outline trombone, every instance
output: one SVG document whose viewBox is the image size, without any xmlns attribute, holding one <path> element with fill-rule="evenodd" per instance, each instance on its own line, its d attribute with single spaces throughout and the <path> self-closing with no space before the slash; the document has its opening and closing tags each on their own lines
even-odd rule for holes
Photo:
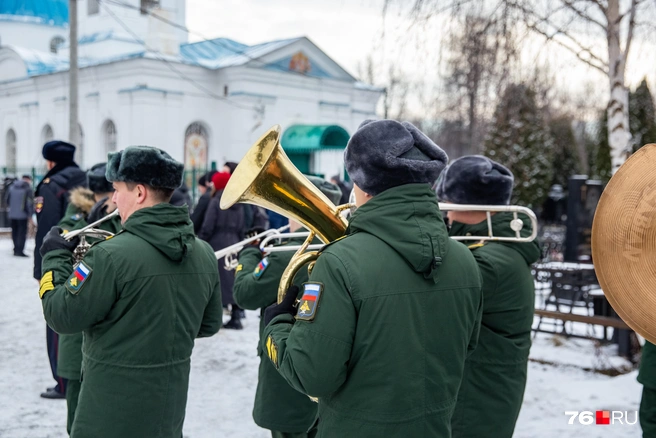
<svg viewBox="0 0 656 438">
<path fill-rule="evenodd" d="M 270 229 L 256 235 L 243 240 L 239 242 L 214 252 L 217 260 L 224 258 L 225 270 L 235 270 L 238 265 L 238 261 L 237 257 L 239 252 L 247 245 L 265 237 L 274 237 L 280 235 L 289 228 L 289 224 L 277 229 Z"/>
</svg>

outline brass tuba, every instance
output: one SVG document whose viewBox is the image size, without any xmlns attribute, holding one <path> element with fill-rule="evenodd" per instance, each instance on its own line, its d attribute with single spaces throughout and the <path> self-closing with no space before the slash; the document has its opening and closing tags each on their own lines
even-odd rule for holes
<svg viewBox="0 0 656 438">
<path fill-rule="evenodd" d="M 310 230 L 310 234 L 301 248 L 296 252 L 283 274 L 278 291 L 278 302 L 282 301 L 286 292 L 298 270 L 304 265 L 316 261 L 319 252 L 304 252 L 316 234 L 326 244 L 343 236 L 348 224 L 339 213 L 343 210 L 349 208 L 349 204 L 337 207 L 292 164 L 280 145 L 281 127 L 277 124 L 270 129 L 251 147 L 233 173 L 221 197 L 220 206 L 224 211 L 236 203 L 249 203 L 277 212 L 302 224 Z"/>
</svg>

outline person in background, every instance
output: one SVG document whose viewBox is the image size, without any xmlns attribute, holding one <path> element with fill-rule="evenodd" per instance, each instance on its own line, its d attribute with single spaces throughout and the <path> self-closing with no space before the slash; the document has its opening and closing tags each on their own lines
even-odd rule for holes
<svg viewBox="0 0 656 438">
<path fill-rule="evenodd" d="M 229 180 L 230 174 L 226 172 L 217 172 L 212 178 L 214 188 L 211 197 L 198 237 L 207 242 L 216 251 L 237 243 L 242 240 L 244 227 L 244 204 L 235 204 L 225 211 L 220 208 L 221 195 Z M 234 301 L 233 295 L 234 273 L 225 269 L 225 261 L 222 257 L 218 262 L 218 268 L 221 281 L 222 300 L 223 304 L 231 306 L 231 318 L 224 328 L 240 330 L 243 328 L 241 321 L 242 315 L 241 310 Z"/>
<path fill-rule="evenodd" d="M 639 419 L 644 438 L 652 437 L 656 437 L 656 346 L 650 342 L 646 341 L 642 351 L 639 373 L 637 379 L 643 386 L 642 395 L 639 410 Z"/>
<path fill-rule="evenodd" d="M 178 188 L 175 189 L 171 198 L 170 204 L 176 206 L 182 206 L 186 205 L 188 208 L 190 213 L 193 206 L 190 193 L 188 188 L 184 181 L 183 181 L 182 185 Z"/>
<path fill-rule="evenodd" d="M 270 430 L 273 438 L 306 438 L 315 436 L 316 431 L 307 432 L 316 417 L 317 405 L 305 395 L 292 388 L 277 371 L 268 358 L 263 355 L 262 344 L 258 344 L 257 350 L 260 361 L 257 386 L 253 411 L 253 419 L 257 425 Z M 276 302 L 278 289 L 281 278 L 295 251 L 273 252 L 264 257 L 256 241 L 242 249 L 239 255 L 239 265 L 235 272 L 234 299 L 241 307 L 252 310 L 260 309 L 261 318 L 266 307 Z M 341 194 L 339 187 L 313 175 L 306 177 L 329 199 L 334 203 L 339 201 Z M 300 287 L 308 278 L 307 268 L 299 271 L 294 279 L 294 284 Z M 291 220 L 289 232 L 306 231 L 301 224 Z M 301 245 L 306 237 L 292 239 L 285 244 Z M 264 318 L 260 322 L 260 338 L 264 329 Z M 314 243 L 320 243 L 318 237 Z"/>
<path fill-rule="evenodd" d="M 37 228 L 35 241 L 34 264 L 34 278 L 41 282 L 42 274 L 42 260 L 40 249 L 45 236 L 63 217 L 69 202 L 69 192 L 75 188 L 86 184 L 86 175 L 74 161 L 75 145 L 59 140 L 52 140 L 43 146 L 42 155 L 46 162 L 48 171 L 36 188 L 34 204 L 37 220 Z M 57 383 L 55 387 L 47 388 L 46 392 L 42 393 L 40 397 L 52 399 L 65 399 L 66 380 L 58 376 L 57 369 L 57 362 L 59 338 L 57 333 L 47 326 L 46 331 L 47 348 L 52 375 Z"/>
<path fill-rule="evenodd" d="M 212 170 L 201 177 L 198 181 L 198 187 L 201 195 L 191 215 L 191 219 L 194 226 L 194 232 L 198 234 L 202 225 L 212 193 L 212 176 L 218 171 Z"/>
<path fill-rule="evenodd" d="M 531 329 L 534 317 L 535 293 L 531 265 L 539 259 L 541 252 L 537 241 L 527 243 L 482 241 L 469 243 L 469 247 L 477 263 L 483 278 L 483 313 L 478 347 L 467 359 L 455 409 L 451 422 L 453 438 L 511 438 L 522 404 L 526 384 L 529 352 L 531 345 Z M 437 186 L 437 196 L 440 202 L 464 205 L 483 205 L 502 206 L 509 205 L 512 194 L 514 178 L 510 170 L 487 157 L 476 155 L 461 157 L 451 163 L 442 174 Z M 449 236 L 488 236 L 487 212 L 483 211 L 447 211 L 446 216 L 450 225 Z M 492 213 L 491 223 L 493 235 L 500 237 L 516 237 L 510 226 L 514 214 L 510 212 Z M 525 222 L 520 234 L 526 238 L 532 231 L 530 219 L 519 216 Z"/>
<path fill-rule="evenodd" d="M 267 210 L 258 206 L 250 204 L 244 204 L 244 229 L 242 234 L 245 235 L 247 231 L 254 230 L 265 230 L 269 228 L 269 216 Z M 238 165 L 238 163 L 232 162 L 226 162 L 222 171 L 232 174 Z"/>
<path fill-rule="evenodd" d="M 28 223 L 33 213 L 33 201 L 32 180 L 29 175 L 23 175 L 21 180 L 17 180 L 10 186 L 6 196 L 7 207 L 9 208 L 8 215 L 11 225 L 14 256 L 23 257 L 27 257 L 24 250 L 27 234 Z"/>
<path fill-rule="evenodd" d="M 342 194 L 339 201 L 337 205 L 342 205 L 348 203 L 350 194 L 352 189 L 345 184 L 340 178 L 339 175 L 334 175 L 336 176 L 331 177 L 330 182 L 338 186 Z"/>
</svg>

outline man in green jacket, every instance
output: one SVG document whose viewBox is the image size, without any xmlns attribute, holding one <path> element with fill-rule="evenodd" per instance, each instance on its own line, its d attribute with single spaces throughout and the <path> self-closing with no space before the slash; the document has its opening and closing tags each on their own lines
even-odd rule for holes
<svg viewBox="0 0 656 438">
<path fill-rule="evenodd" d="M 535 300 L 534 283 L 530 266 L 539 259 L 540 249 L 538 243 L 496 242 L 471 243 L 470 248 L 482 273 L 484 302 L 482 322 L 478 347 L 465 363 L 465 371 L 452 421 L 453 437 L 498 438 L 511 437 L 521 408 L 526 381 Z M 442 174 L 437 187 L 439 201 L 456 204 L 493 205 L 508 205 L 512 195 L 513 175 L 507 168 L 483 156 L 466 156 L 453 161 Z M 447 217 L 450 223 L 450 236 L 488 236 L 487 213 L 476 211 L 447 211 Z M 497 213 L 492 216 L 493 235 L 501 237 L 514 237 L 515 233 L 510 227 L 513 213 Z M 525 217 L 521 234 L 526 237 L 532 233 L 530 221 Z"/>
<path fill-rule="evenodd" d="M 641 400 L 639 413 L 640 423 L 643 433 L 643 437 L 656 437 L 656 346 L 647 340 L 643 348 L 638 380 L 643 386 L 642 396 Z"/>
<path fill-rule="evenodd" d="M 106 180 L 106 163 L 100 163 L 93 166 L 87 173 L 87 188 L 79 187 L 71 191 L 69 204 L 65 215 L 58 225 L 62 229 L 70 231 L 80 229 L 114 211 L 116 207 L 112 200 L 114 190 L 111 182 Z M 81 386 L 82 348 L 83 336 L 81 332 L 73 334 L 60 334 L 59 341 L 57 373 L 60 377 L 68 379 L 66 392 L 67 410 L 67 431 L 70 435 L 77 405 Z M 115 216 L 96 227 L 115 234 L 121 230 L 121 220 L 119 216 Z M 93 239 L 87 238 L 87 243 L 92 243 Z"/>
<path fill-rule="evenodd" d="M 364 121 L 351 138 L 345 152 L 345 166 L 354 184 L 357 209 L 351 218 L 346 235 L 323 249 L 303 290 L 297 313 L 294 306 L 295 292 L 293 286 L 281 304 L 269 307 L 265 312 L 266 327 L 263 340 L 267 354 L 276 368 L 295 389 L 319 398 L 317 437 L 450 437 L 450 423 L 466 358 L 477 342 L 482 308 L 481 279 L 473 256 L 465 246 L 449 238 L 431 186 L 446 165 L 447 155 L 413 125 L 390 120 Z"/>
<path fill-rule="evenodd" d="M 123 230 L 114 237 L 94 245 L 79 264 L 72 265 L 71 252 L 78 242 L 64 240 L 57 226 L 49 232 L 42 246 L 44 273 L 39 292 L 46 321 L 56 331 L 63 334 L 84 333 L 81 391 L 71 433 L 72 438 L 133 437 L 181 437 L 186 405 L 191 354 L 195 338 L 214 335 L 222 324 L 221 295 L 215 256 L 209 245 L 195 238 L 187 207 L 176 207 L 168 204 L 172 191 L 182 183 L 183 165 L 158 148 L 134 146 L 109 155 L 106 176 L 115 188 L 113 199 L 119 209 Z"/>
<path fill-rule="evenodd" d="M 312 438 L 317 431 L 307 432 L 316 418 L 317 404 L 305 395 L 292 388 L 277 371 L 268 358 L 262 357 L 263 349 L 258 345 L 258 354 L 261 358 L 259 368 L 258 383 L 253 411 L 253 419 L 258 426 L 271 430 L 272 438 Z M 240 307 L 251 310 L 261 308 L 261 317 L 263 317 L 264 309 L 277 301 L 278 284 L 295 251 L 273 252 L 264 257 L 256 244 L 243 249 L 239 255 L 239 265 L 237 269 L 233 291 L 235 301 Z M 338 204 L 342 194 L 338 186 L 317 177 L 306 176 L 332 203 Z M 299 286 L 308 280 L 307 269 L 303 269 L 295 276 L 294 284 Z M 290 232 L 304 231 L 302 225 L 290 219 Z M 289 245 L 301 245 L 306 238 L 290 239 Z M 260 318 L 260 338 L 264 329 L 264 320 Z"/>
</svg>

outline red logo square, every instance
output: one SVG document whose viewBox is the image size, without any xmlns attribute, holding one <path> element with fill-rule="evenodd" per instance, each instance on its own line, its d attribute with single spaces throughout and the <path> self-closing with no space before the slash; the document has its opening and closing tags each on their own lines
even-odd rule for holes
<svg viewBox="0 0 656 438">
<path fill-rule="evenodd" d="M 596 424 L 599 425 L 609 425 L 610 423 L 610 411 L 596 411 Z"/>
</svg>

